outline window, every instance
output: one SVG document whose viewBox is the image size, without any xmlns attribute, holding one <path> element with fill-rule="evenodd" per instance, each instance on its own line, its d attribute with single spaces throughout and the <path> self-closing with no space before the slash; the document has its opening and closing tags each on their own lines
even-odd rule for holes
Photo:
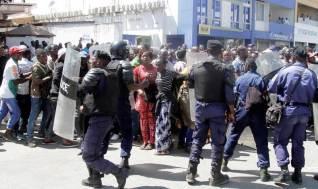
<svg viewBox="0 0 318 189">
<path fill-rule="evenodd" d="M 231 7 L 231 27 L 235 29 L 239 29 L 239 14 L 240 6 L 237 4 L 232 4 Z"/>
<path fill-rule="evenodd" d="M 221 25 L 221 0 L 213 0 L 212 7 L 213 13 L 213 17 L 212 24 L 213 26 L 217 26 L 220 27 Z"/>
<path fill-rule="evenodd" d="M 244 6 L 244 11 L 243 9 L 244 13 L 243 11 L 244 15 L 244 29 L 246 30 L 250 30 L 251 24 L 251 8 L 249 7 Z"/>
<path fill-rule="evenodd" d="M 259 21 L 264 21 L 265 19 L 265 7 L 264 3 L 258 2 L 256 2 L 256 20 Z"/>
</svg>

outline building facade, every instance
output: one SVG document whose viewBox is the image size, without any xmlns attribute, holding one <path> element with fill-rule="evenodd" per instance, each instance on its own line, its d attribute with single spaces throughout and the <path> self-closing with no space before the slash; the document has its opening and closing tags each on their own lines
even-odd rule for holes
<svg viewBox="0 0 318 189">
<path fill-rule="evenodd" d="M 62 0 L 24 0 L 29 4 L 35 4 L 31 11 L 34 16 L 35 23 L 43 25 L 51 32 L 55 34 L 54 43 L 61 43 L 70 42 L 76 44 L 80 38 L 88 42 L 92 39 L 100 43 L 110 42 L 123 39 L 128 41 L 132 44 L 148 43 L 155 47 L 170 42 L 174 48 L 186 43 L 189 47 L 201 45 L 205 45 L 208 39 L 217 39 L 223 42 L 228 47 L 240 44 L 255 44 L 261 50 L 273 45 L 308 45 L 315 46 L 318 42 L 318 18 L 316 13 L 318 9 L 318 0 L 137 0 Z"/>
<path fill-rule="evenodd" d="M 47 27 L 49 31 L 55 34 L 54 43 L 61 43 L 70 42 L 77 44 L 81 37 L 84 41 L 88 41 L 92 40 L 102 43 L 117 41 L 123 39 L 127 40 L 132 44 L 148 43 L 154 46 L 159 46 L 163 44 L 177 36 L 178 8 L 178 1 L 174 0 L 111 0 L 107 1 L 101 0 L 90 0 L 40 1 L 30 0 L 30 2 L 36 2 L 37 6 L 31 11 L 35 16 L 36 23 L 41 23 Z"/>
<path fill-rule="evenodd" d="M 181 24 L 179 28 L 180 33 L 188 34 L 187 30 L 189 26 L 192 26 L 192 37 L 185 37 L 188 45 L 192 46 L 194 45 L 205 44 L 208 39 L 218 39 L 224 42 L 224 44 L 229 46 L 239 44 L 247 44 L 251 43 L 256 44 L 261 50 L 271 45 L 288 45 L 293 41 L 294 33 L 295 8 L 296 4 L 294 0 L 211 0 L 194 0 L 188 4 L 180 4 L 180 9 L 185 9 L 189 11 L 181 11 L 182 17 L 192 14 L 193 16 L 192 23 L 187 20 L 180 20 Z M 192 11 L 190 14 L 190 8 Z"/>
<path fill-rule="evenodd" d="M 304 45 L 314 47 L 318 44 L 318 13 L 317 15 L 318 9 L 318 0 L 299 0 L 297 1 L 296 10 L 296 15 L 294 33 L 294 39 L 295 45 Z"/>
</svg>

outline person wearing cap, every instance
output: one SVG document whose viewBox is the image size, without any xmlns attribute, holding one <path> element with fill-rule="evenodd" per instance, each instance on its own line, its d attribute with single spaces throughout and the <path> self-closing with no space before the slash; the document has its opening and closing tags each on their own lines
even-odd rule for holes
<svg viewBox="0 0 318 189">
<path fill-rule="evenodd" d="M 46 124 L 50 116 L 50 109 L 48 97 L 50 89 L 50 83 L 52 78 L 52 74 L 51 70 L 47 67 L 47 54 L 45 50 L 41 48 L 36 49 L 36 54 L 37 62 L 33 66 L 32 71 L 31 94 L 31 112 L 28 120 L 27 133 L 27 145 L 30 147 L 34 147 L 37 145 L 33 139 L 33 131 L 35 123 L 40 112 L 43 111 L 42 121 L 41 122 L 39 134 L 40 137 L 45 137 L 45 132 Z"/>
<path fill-rule="evenodd" d="M 125 185 L 128 174 L 128 170 L 124 167 L 120 167 L 108 160 L 103 158 L 107 151 L 110 137 L 110 132 L 113 127 L 113 116 L 115 116 L 117 112 L 117 108 L 119 91 L 119 84 L 118 79 L 115 74 L 112 73 L 105 70 L 106 66 L 111 62 L 111 57 L 106 52 L 100 51 L 95 51 L 93 55 L 94 57 L 92 64 L 92 68 L 84 77 L 82 82 L 79 86 L 79 96 L 84 96 L 83 106 L 82 104 L 81 109 L 89 117 L 89 125 L 86 132 L 82 146 L 83 148 L 83 152 L 82 157 L 85 162 L 90 176 L 86 179 L 82 180 L 82 185 L 98 188 L 102 187 L 101 177 L 105 174 L 111 174 L 115 176 L 118 184 L 118 189 L 123 189 Z"/>
<path fill-rule="evenodd" d="M 29 80 L 19 85 L 18 86 L 17 94 L 16 98 L 21 111 L 21 115 L 20 122 L 17 123 L 16 128 L 18 131 L 18 133 L 23 135 L 27 130 L 27 124 L 31 109 L 31 105 L 30 86 L 30 81 L 32 77 L 31 72 L 32 74 L 32 69 L 33 63 L 31 60 L 31 52 L 29 48 L 28 48 L 24 45 L 20 45 L 19 48 L 21 49 L 22 53 L 22 58 L 18 63 L 19 68 L 21 77 L 22 76 Z"/>
<path fill-rule="evenodd" d="M 235 60 L 234 60 L 232 64 L 233 64 L 235 74 L 236 78 L 237 78 L 245 73 L 245 68 L 246 60 L 248 57 L 248 52 L 246 47 L 244 46 L 239 46 L 237 50 L 237 53 L 238 55 Z"/>
<path fill-rule="evenodd" d="M 230 129 L 230 133 L 225 145 L 224 152 L 224 158 L 222 166 L 222 171 L 225 172 L 230 170 L 227 166 L 229 160 L 233 155 L 236 146 L 241 135 L 246 127 L 248 126 L 250 127 L 256 144 L 258 157 L 258 161 L 257 165 L 260 169 L 260 177 L 263 182 L 269 181 L 270 177 L 267 170 L 270 164 L 269 158 L 268 139 L 267 140 L 268 134 L 267 128 L 265 122 L 265 103 L 262 99 L 262 95 L 266 89 L 263 81 L 261 76 L 256 72 L 257 67 L 254 58 L 248 58 L 246 62 L 246 73 L 238 78 L 235 85 L 235 93 L 237 97 L 236 108 L 235 117 L 236 115 L 236 121 Z M 250 97 L 252 95 L 258 101 L 251 102 Z M 250 89 L 257 90 L 254 92 Z"/>
<path fill-rule="evenodd" d="M 18 46 L 14 46 L 9 49 L 9 56 L 11 57 L 7 62 L 4 70 L 3 79 L 0 89 L 0 96 L 1 100 L 0 103 L 0 123 L 9 112 L 11 116 L 7 124 L 7 127 L 4 136 L 5 139 L 10 141 L 14 140 L 13 131 L 15 124 L 19 121 L 21 113 L 20 109 L 17 102 L 16 97 L 18 88 L 17 85 L 26 81 L 25 77 L 20 78 L 19 68 L 18 66 L 18 62 L 22 57 L 22 50 Z"/>
<path fill-rule="evenodd" d="M 278 166 L 281 168 L 281 173 L 274 181 L 278 183 L 289 181 L 290 177 L 288 166 L 290 162 L 289 155 L 287 148 L 290 138 L 292 142 L 291 153 L 291 165 L 295 169 L 291 178 L 294 183 L 298 184 L 302 184 L 302 178 L 301 171 L 305 164 L 304 149 L 303 142 L 306 137 L 306 130 L 311 112 L 310 107 L 313 100 L 315 91 L 317 88 L 317 76 L 313 71 L 309 69 L 306 62 L 307 54 L 305 47 L 296 47 L 294 50 L 294 55 L 295 63 L 280 70 L 272 79 L 269 83 L 268 89 L 269 93 L 277 94 L 278 102 L 284 104 L 281 118 L 279 123 L 274 129 L 274 147 Z"/>
<path fill-rule="evenodd" d="M 211 155 L 212 159 L 211 166 L 211 176 L 209 184 L 213 186 L 219 186 L 229 182 L 229 176 L 221 174 L 221 167 L 225 142 L 226 138 L 225 136 L 227 127 L 226 126 L 226 114 L 228 114 L 229 122 L 234 122 L 234 97 L 233 88 L 234 82 L 230 73 L 223 63 L 219 60 L 222 56 L 222 44 L 216 40 L 209 40 L 207 44 L 207 52 L 209 56 L 207 60 L 196 64 L 192 68 L 189 75 L 190 88 L 194 88 L 196 102 L 195 109 L 195 127 L 193 135 L 193 140 L 190 154 L 189 163 L 187 171 L 186 180 L 189 184 L 193 184 L 196 182 L 195 178 L 197 174 L 197 167 L 200 161 L 202 150 L 202 148 L 205 144 L 209 128 L 211 130 L 211 142 L 212 150 Z"/>
</svg>

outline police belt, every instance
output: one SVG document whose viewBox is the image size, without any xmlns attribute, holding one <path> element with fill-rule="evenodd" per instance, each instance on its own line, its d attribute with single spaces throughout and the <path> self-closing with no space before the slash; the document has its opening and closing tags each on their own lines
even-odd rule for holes
<svg viewBox="0 0 318 189">
<path fill-rule="evenodd" d="M 281 104 L 285 106 L 305 106 L 309 107 L 309 104 L 307 103 L 293 102 L 278 102 Z"/>
</svg>

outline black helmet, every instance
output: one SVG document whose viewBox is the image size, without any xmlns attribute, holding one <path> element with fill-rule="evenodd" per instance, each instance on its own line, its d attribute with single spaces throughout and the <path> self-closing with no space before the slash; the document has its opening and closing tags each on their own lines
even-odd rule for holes
<svg viewBox="0 0 318 189">
<path fill-rule="evenodd" d="M 129 54 L 129 49 L 127 47 L 127 43 L 124 41 L 117 41 L 119 42 L 114 42 L 111 47 L 110 51 L 112 58 L 112 59 L 116 59 L 123 60 L 127 59 L 127 58 Z"/>
</svg>

